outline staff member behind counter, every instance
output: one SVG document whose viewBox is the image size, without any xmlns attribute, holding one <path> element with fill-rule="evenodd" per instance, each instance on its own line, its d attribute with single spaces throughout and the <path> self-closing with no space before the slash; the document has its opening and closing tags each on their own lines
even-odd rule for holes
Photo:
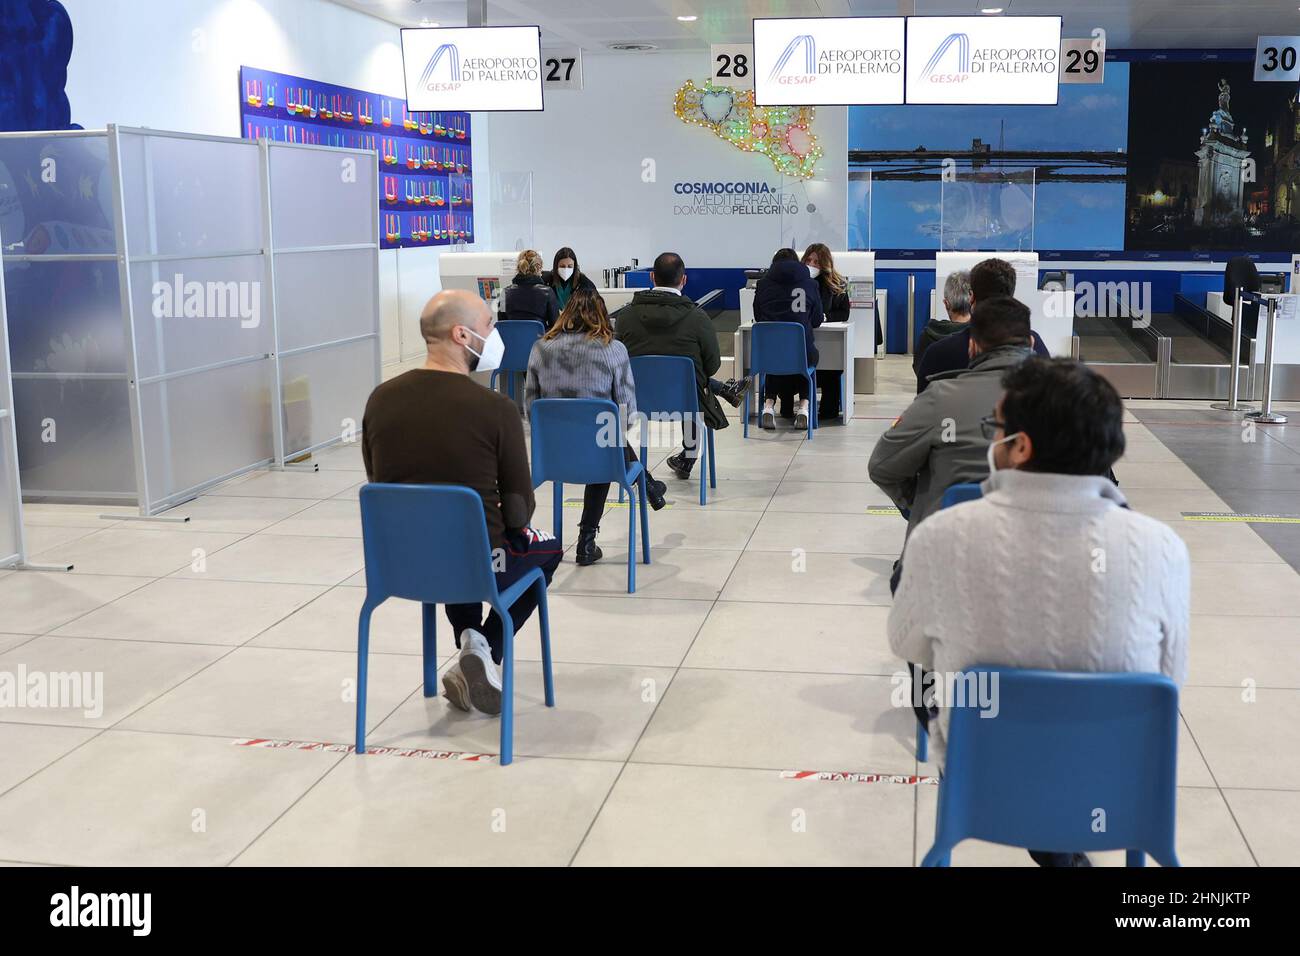
<svg viewBox="0 0 1300 956">
<path fill-rule="evenodd" d="M 554 291 L 561 311 L 566 307 L 573 292 L 580 289 L 594 291 L 596 286 L 579 268 L 575 251 L 569 247 L 562 247 L 555 253 L 552 270 L 543 275 L 543 281 Z"/>
</svg>

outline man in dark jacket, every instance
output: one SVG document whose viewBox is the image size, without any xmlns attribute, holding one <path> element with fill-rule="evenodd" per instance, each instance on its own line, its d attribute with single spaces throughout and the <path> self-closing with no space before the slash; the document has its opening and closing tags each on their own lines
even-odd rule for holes
<svg viewBox="0 0 1300 956">
<path fill-rule="evenodd" d="M 924 356 L 916 368 L 918 394 L 923 392 L 932 378 L 942 373 L 969 368 L 970 326 L 943 338 L 926 349 Z M 990 258 L 977 263 L 970 271 L 970 299 L 972 307 L 982 300 L 996 296 L 1013 296 L 1016 288 L 1015 270 L 1011 263 L 999 258 Z M 1038 334 L 1032 334 L 1032 350 L 1044 357 L 1051 356 Z"/>
<path fill-rule="evenodd" d="M 757 283 L 754 301 L 755 322 L 781 321 L 798 323 L 803 326 L 807 361 L 810 367 L 815 367 L 819 358 L 813 331 L 821 325 L 824 317 L 820 291 L 807 266 L 800 262 L 794 249 L 778 249 L 767 272 Z M 795 409 L 795 428 L 808 428 L 808 384 L 805 378 L 795 375 L 766 375 L 764 392 L 764 404 L 760 418 L 761 428 L 770 429 L 775 428 L 775 403 L 782 390 L 802 395 Z"/>
<path fill-rule="evenodd" d="M 913 361 L 914 374 L 919 370 L 923 357 L 930 346 L 952 334 L 964 330 L 970 320 L 971 302 L 970 273 L 966 269 L 949 273 L 944 285 L 942 302 L 947 318 L 938 318 L 928 321 L 916 346 Z"/>
<path fill-rule="evenodd" d="M 652 271 L 653 289 L 636 291 L 631 302 L 615 314 L 615 332 L 617 340 L 623 343 L 631 357 L 650 355 L 686 356 L 694 362 L 699 406 L 705 423 L 714 430 L 728 427 L 728 421 L 710 386 L 710 379 L 720 368 L 721 358 L 717 334 L 708 315 L 681 291 L 687 282 L 683 260 L 676 253 L 666 252 L 656 258 Z M 683 422 L 683 452 L 667 458 L 667 463 L 677 477 L 687 479 L 698 456 L 693 425 Z"/>
<path fill-rule="evenodd" d="M 988 474 L 986 455 L 989 441 L 984 435 L 980 419 L 989 415 L 1002 393 L 1002 375 L 1031 356 L 1029 308 L 1011 297 L 1000 296 L 981 300 L 974 308 L 970 324 L 969 367 L 941 374 L 924 393 L 918 395 L 904 413 L 878 441 L 869 460 L 869 477 L 900 509 L 909 513 L 908 532 L 939 507 L 945 490 L 955 483 L 982 481 Z"/>
</svg>

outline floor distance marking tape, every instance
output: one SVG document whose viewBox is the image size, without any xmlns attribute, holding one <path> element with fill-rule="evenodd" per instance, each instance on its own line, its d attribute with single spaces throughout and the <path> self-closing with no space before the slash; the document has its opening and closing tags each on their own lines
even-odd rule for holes
<svg viewBox="0 0 1300 956">
<path fill-rule="evenodd" d="M 286 749 L 349 754 L 355 752 L 355 745 L 348 744 L 265 738 L 242 738 L 232 741 L 232 745 L 260 749 Z M 415 748 L 374 747 L 368 747 L 363 756 L 373 755 L 455 760 L 475 762 L 486 762 L 496 758 L 496 754 L 471 753 Z"/>
<path fill-rule="evenodd" d="M 898 508 L 894 506 L 872 505 L 867 507 L 866 514 L 870 516 L 892 516 L 896 517 L 901 516 L 901 512 Z"/>
<path fill-rule="evenodd" d="M 1242 523 L 1265 523 L 1300 524 L 1300 515 L 1249 513 L 1182 512 L 1182 517 L 1184 521 Z"/>
<path fill-rule="evenodd" d="M 903 785 L 938 785 L 940 777 L 927 775 L 881 774 L 870 773 L 800 770 L 787 770 L 779 772 L 782 779 L 856 783 L 887 783 Z"/>
</svg>

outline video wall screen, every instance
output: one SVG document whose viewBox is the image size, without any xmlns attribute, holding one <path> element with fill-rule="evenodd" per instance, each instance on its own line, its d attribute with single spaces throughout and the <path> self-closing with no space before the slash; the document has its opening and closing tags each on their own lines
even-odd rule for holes
<svg viewBox="0 0 1300 956">
<path fill-rule="evenodd" d="M 1294 251 L 1300 238 L 1300 212 L 1297 208 L 1297 188 L 1300 183 L 1300 115 L 1295 84 L 1254 81 L 1252 62 L 1142 63 L 1131 65 L 1129 108 L 1129 155 L 1124 244 L 1131 250 L 1184 250 Z"/>
<path fill-rule="evenodd" d="M 280 142 L 374 150 L 379 153 L 381 248 L 432 246 L 474 241 L 474 197 L 471 156 L 471 125 L 469 113 L 452 111 L 412 112 L 401 97 L 391 97 L 244 66 L 240 71 L 241 103 L 241 136 L 250 139 L 265 138 Z"/>
<path fill-rule="evenodd" d="M 1056 106 L 876 106 L 849 108 L 849 236 L 851 248 L 946 248 L 1114 250 L 1123 248 L 1129 126 L 1129 63 L 1115 62 L 1106 64 L 1104 84 L 1061 86 Z"/>
</svg>

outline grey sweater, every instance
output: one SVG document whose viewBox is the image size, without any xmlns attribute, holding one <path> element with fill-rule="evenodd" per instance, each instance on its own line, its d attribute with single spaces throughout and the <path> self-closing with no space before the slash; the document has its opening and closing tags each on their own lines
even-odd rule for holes
<svg viewBox="0 0 1300 956">
<path fill-rule="evenodd" d="M 526 399 L 528 409 L 538 398 L 592 398 L 609 399 L 624 409 L 625 421 L 634 421 L 637 412 L 635 386 L 627 350 L 617 339 L 606 344 L 576 332 L 564 332 L 552 339 L 539 339 L 533 347 L 528 364 Z"/>
<path fill-rule="evenodd" d="M 1167 524 L 1125 508 L 1121 491 L 1107 478 L 999 470 L 984 483 L 984 498 L 934 513 L 914 529 L 905 546 L 902 576 L 888 620 L 889 645 L 900 657 L 946 676 L 976 665 L 1068 671 L 1162 673 L 1181 685 L 1188 671 L 1190 564 L 1186 545 Z M 937 741 L 942 751 L 951 711 L 941 707 Z M 912 688 L 900 672 L 899 687 Z"/>
</svg>

